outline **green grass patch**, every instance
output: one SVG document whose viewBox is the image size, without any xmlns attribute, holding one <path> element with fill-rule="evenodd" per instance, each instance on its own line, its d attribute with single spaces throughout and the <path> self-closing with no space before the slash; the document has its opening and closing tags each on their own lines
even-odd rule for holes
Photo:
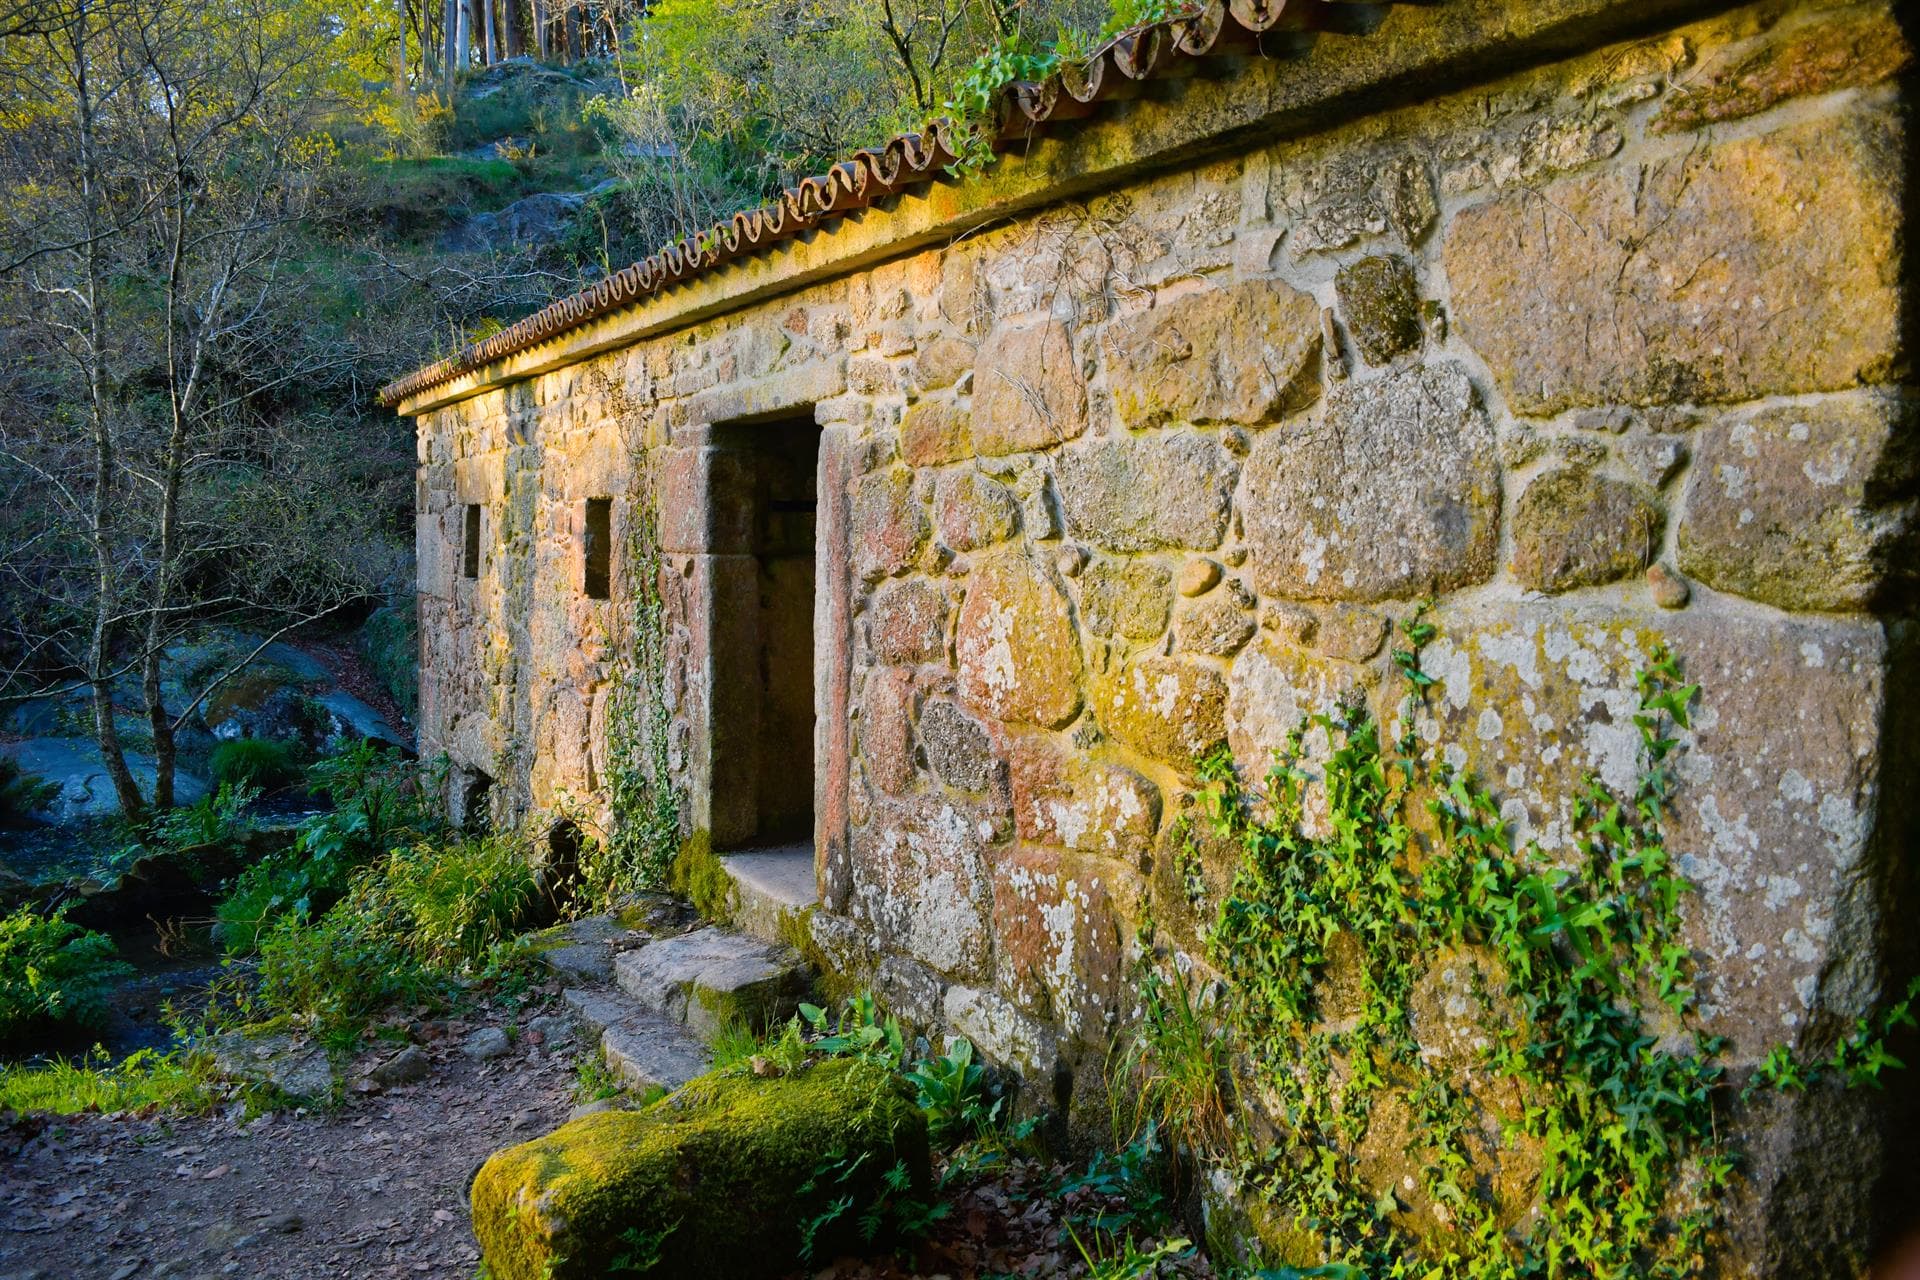
<svg viewBox="0 0 1920 1280">
<path fill-rule="evenodd" d="M 446 976 L 420 963 L 396 936 L 397 929 L 364 894 L 353 894 L 314 922 L 292 917 L 281 919 L 260 940 L 258 1005 L 270 1014 L 301 1019 L 331 1046 L 346 1047 L 353 1043 L 369 1017 L 393 1003 L 443 1005 L 448 994 Z"/>
<path fill-rule="evenodd" d="M 508 937 L 530 920 L 540 899 L 540 889 L 521 849 L 503 838 L 473 838 L 444 843 L 422 843 L 390 853 L 378 889 L 409 924 L 410 946 L 426 960 L 441 965 L 479 962 L 496 942 Z"/>
<path fill-rule="evenodd" d="M 115 1064 L 101 1051 L 78 1060 L 61 1060 L 39 1065 L 9 1065 L 0 1069 L 0 1111 L 67 1115 L 90 1112 L 107 1113 L 155 1108 L 201 1114 L 211 1109 L 214 1099 L 206 1070 L 199 1060 L 179 1053 L 162 1053 L 146 1048 Z"/>
<path fill-rule="evenodd" d="M 536 960 L 533 949 L 518 945 L 514 935 L 538 904 L 538 889 L 522 854 L 504 839 L 473 839 L 407 845 L 354 875 L 344 895 L 323 912 L 300 909 L 273 915 L 258 930 L 259 986 L 246 1011 L 248 1017 L 289 1018 L 304 1023 L 330 1044 L 345 1047 L 356 1041 L 369 1018 L 390 1005 L 448 1006 L 469 983 L 482 982 L 507 995 L 524 989 Z"/>
</svg>

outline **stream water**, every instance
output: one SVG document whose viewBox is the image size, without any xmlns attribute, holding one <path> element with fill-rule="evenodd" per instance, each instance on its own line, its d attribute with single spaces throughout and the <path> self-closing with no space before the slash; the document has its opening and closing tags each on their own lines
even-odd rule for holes
<svg viewBox="0 0 1920 1280">
<path fill-rule="evenodd" d="M 144 912 L 139 901 L 120 902 L 112 910 L 113 922 L 95 925 L 110 936 L 131 972 L 113 987 L 106 1019 L 99 1027 L 41 1037 L 33 1044 L 0 1051 L 0 1061 L 79 1057 L 98 1048 L 117 1061 L 141 1049 L 166 1049 L 174 1043 L 168 1008 L 192 1021 L 207 1002 L 210 985 L 229 969 L 213 949 L 209 935 L 217 889 L 211 884 L 185 901 L 176 894 L 165 903 L 158 920 Z M 131 858 L 123 849 L 126 834 L 115 824 L 104 822 L 71 826 L 38 825 L 0 830 L 0 866 L 36 886 L 91 881 L 112 885 Z M 298 794 L 263 798 L 249 814 L 259 827 L 290 828 L 321 809 L 308 796 Z"/>
</svg>

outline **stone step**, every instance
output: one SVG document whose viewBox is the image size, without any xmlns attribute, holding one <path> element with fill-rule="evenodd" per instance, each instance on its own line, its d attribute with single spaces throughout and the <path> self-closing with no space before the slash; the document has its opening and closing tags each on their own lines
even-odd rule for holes
<svg viewBox="0 0 1920 1280">
<path fill-rule="evenodd" d="M 804 926 L 804 916 L 818 901 L 813 851 L 811 843 L 771 849 L 746 851 L 720 855 L 721 863 L 733 881 L 735 890 L 730 924 L 740 931 L 765 942 L 779 944 L 794 936 L 794 929 Z"/>
<path fill-rule="evenodd" d="M 565 922 L 533 933 L 530 940 L 543 965 L 569 986 L 586 988 L 611 983 L 613 954 L 639 945 L 656 936 L 684 931 L 697 918 L 682 901 L 663 894 L 639 895 L 620 910 Z"/>
<path fill-rule="evenodd" d="M 658 1013 L 646 1010 L 614 988 L 567 988 L 562 997 L 571 1015 L 590 1041 L 596 1044 L 608 1069 L 629 1088 L 675 1090 L 708 1069 L 710 1059 L 705 1047 L 680 1024 Z"/>
<path fill-rule="evenodd" d="M 808 988 L 811 979 L 803 959 L 791 948 L 715 926 L 660 940 L 616 956 L 614 966 L 616 984 L 642 1008 L 682 1024 L 708 1042 L 727 1027 L 740 1024 L 760 1031 L 789 1017 Z"/>
</svg>

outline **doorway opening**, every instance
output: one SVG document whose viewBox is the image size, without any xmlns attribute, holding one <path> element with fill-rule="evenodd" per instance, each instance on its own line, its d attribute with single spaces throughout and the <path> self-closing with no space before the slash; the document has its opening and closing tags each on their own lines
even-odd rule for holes
<svg viewBox="0 0 1920 1280">
<path fill-rule="evenodd" d="M 821 431 L 810 410 L 774 421 L 716 427 L 711 438 L 717 453 L 710 471 L 717 517 L 733 530 L 740 554 L 715 556 L 712 725 L 713 759 L 712 837 L 717 850 L 811 843 L 813 827 L 814 652 L 813 648 L 817 475 Z"/>
</svg>

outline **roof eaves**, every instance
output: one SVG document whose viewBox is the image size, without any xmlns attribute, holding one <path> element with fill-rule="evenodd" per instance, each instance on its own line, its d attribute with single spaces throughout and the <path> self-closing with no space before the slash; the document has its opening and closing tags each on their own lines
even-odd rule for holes
<svg viewBox="0 0 1920 1280">
<path fill-rule="evenodd" d="M 934 182 L 961 152 L 953 121 L 934 119 L 921 132 L 899 134 L 879 148 L 865 149 L 784 191 L 775 201 L 712 226 L 691 240 L 678 242 L 504 328 L 381 388 L 378 401 L 389 408 L 484 366 L 528 350 L 601 317 L 740 259 L 765 250 L 906 190 Z M 1257 51 L 1261 36 L 1279 30 L 1310 30 L 1321 26 L 1343 0 L 1209 0 L 1194 11 L 1121 34 L 1081 62 L 1063 68 L 1043 81 L 1013 83 L 1002 90 L 997 102 L 994 149 L 1005 152 L 1065 124 L 1094 114 L 1102 104 L 1134 96 L 1143 82 L 1173 75 L 1198 58 Z"/>
</svg>

